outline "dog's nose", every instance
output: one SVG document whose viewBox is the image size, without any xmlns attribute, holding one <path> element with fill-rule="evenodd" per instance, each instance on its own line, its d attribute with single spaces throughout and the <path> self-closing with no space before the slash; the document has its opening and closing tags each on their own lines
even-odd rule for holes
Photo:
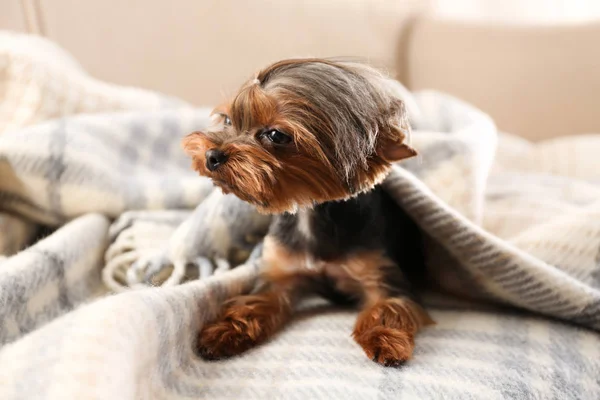
<svg viewBox="0 0 600 400">
<path fill-rule="evenodd" d="M 211 171 L 215 171 L 218 167 L 225 163 L 227 159 L 227 155 L 220 150 L 214 149 L 210 149 L 205 153 L 206 161 L 206 165 L 207 169 Z"/>
</svg>

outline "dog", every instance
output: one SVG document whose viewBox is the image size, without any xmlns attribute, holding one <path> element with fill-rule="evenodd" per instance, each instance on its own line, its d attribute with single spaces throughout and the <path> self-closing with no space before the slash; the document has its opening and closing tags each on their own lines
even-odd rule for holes
<svg viewBox="0 0 600 400">
<path fill-rule="evenodd" d="M 398 93 L 398 84 L 377 70 L 363 63 L 322 59 L 291 59 L 277 62 L 265 68 L 243 86 L 230 103 L 213 111 L 212 124 L 205 132 L 194 132 L 184 138 L 183 148 L 193 161 L 193 167 L 200 175 L 210 177 L 216 186 L 255 206 L 259 212 L 274 215 L 262 249 L 259 283 L 251 294 L 234 297 L 224 305 L 218 318 L 201 329 L 198 339 L 198 351 L 203 358 L 211 360 L 234 356 L 268 340 L 292 318 L 296 304 L 307 295 L 317 294 L 337 303 L 358 305 L 360 309 L 352 336 L 370 359 L 384 366 L 399 366 L 412 357 L 416 332 L 433 322 L 418 300 L 417 288 L 425 279 L 425 265 L 420 230 L 381 186 L 393 163 L 417 155 L 409 143 L 410 127 L 405 107 Z"/>
</svg>

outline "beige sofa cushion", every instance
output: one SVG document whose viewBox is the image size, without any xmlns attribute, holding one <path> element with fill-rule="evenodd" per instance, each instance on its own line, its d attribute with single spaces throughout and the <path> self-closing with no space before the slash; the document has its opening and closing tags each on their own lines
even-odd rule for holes
<svg viewBox="0 0 600 400">
<path fill-rule="evenodd" d="M 472 103 L 492 115 L 500 129 L 536 140 L 571 134 L 600 132 L 600 24 L 551 26 L 518 26 L 465 23 L 427 19 L 415 24 L 407 56 L 408 64 L 407 76 L 411 89 L 433 88 L 448 92 Z"/>
<path fill-rule="evenodd" d="M 74 55 L 93 76 L 112 82 L 153 89 L 181 97 L 200 105 L 211 105 L 220 101 L 255 71 L 267 63 L 281 58 L 301 56 L 356 56 L 367 57 L 382 65 L 392 65 L 401 44 L 402 30 L 407 20 L 428 8 L 429 0 L 352 0 L 305 1 L 287 0 L 264 0 L 244 1 L 230 0 L 178 1 L 146 0 L 125 1 L 117 0 L 54 0 L 40 2 L 46 34 Z"/>
<path fill-rule="evenodd" d="M 22 5 L 20 1 L 14 1 L 7 0 L 0 2 L 0 29 L 5 30 L 9 30 L 19 32 L 27 32 L 28 28 L 26 24 L 26 20 Z"/>
</svg>

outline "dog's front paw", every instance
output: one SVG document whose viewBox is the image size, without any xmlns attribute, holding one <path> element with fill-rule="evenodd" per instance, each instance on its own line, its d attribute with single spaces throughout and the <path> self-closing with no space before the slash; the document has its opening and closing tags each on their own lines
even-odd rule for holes
<svg viewBox="0 0 600 400">
<path fill-rule="evenodd" d="M 206 326 L 201 331 L 198 340 L 198 350 L 200 355 L 207 360 L 215 360 L 228 358 L 243 353 L 258 344 L 255 334 L 260 333 L 250 330 L 248 323 L 255 324 L 259 323 L 255 320 L 243 321 L 238 319 L 224 318 Z"/>
<path fill-rule="evenodd" d="M 279 297 L 273 294 L 262 294 L 237 297 L 228 302 L 219 318 L 201 329 L 198 340 L 198 350 L 200 355 L 207 360 L 214 360 L 228 358 L 242 353 L 257 345 L 266 341 L 283 323 L 289 316 L 288 308 Z"/>
<path fill-rule="evenodd" d="M 374 326 L 362 331 L 354 331 L 353 336 L 358 344 L 362 347 L 368 357 L 379 364 L 386 366 L 399 366 L 403 364 L 411 358 L 414 347 L 414 340 L 413 335 L 408 332 L 379 325 L 380 326 Z"/>
<path fill-rule="evenodd" d="M 421 327 L 434 323 L 426 312 L 417 304 L 410 300 L 402 298 L 391 298 L 382 300 L 362 311 L 358 316 L 353 335 L 354 339 L 363 349 L 369 358 L 380 364 L 387 366 L 400 366 L 411 358 L 415 345 L 415 335 Z"/>
</svg>

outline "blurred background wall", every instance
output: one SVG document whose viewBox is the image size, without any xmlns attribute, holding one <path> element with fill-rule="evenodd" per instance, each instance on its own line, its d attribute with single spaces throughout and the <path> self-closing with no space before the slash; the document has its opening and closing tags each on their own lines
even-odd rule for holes
<svg viewBox="0 0 600 400">
<path fill-rule="evenodd" d="M 388 70 L 410 89 L 433 89 L 446 92 L 472 103 L 491 115 L 500 129 L 538 140 L 564 135 L 600 131 L 600 120 L 596 101 L 600 88 L 600 0 L 202 0 L 0 0 L 0 29 L 40 34 L 52 40 L 72 54 L 91 76 L 110 82 L 146 88 L 177 96 L 201 106 L 211 106 L 221 102 L 260 67 L 280 58 L 311 56 L 358 56 Z"/>
<path fill-rule="evenodd" d="M 589 21 L 600 17 L 600 1 L 596 0 L 434 0 L 433 8 L 437 14 L 444 17 L 465 20 L 472 20 L 517 23 L 561 23 Z"/>
</svg>

